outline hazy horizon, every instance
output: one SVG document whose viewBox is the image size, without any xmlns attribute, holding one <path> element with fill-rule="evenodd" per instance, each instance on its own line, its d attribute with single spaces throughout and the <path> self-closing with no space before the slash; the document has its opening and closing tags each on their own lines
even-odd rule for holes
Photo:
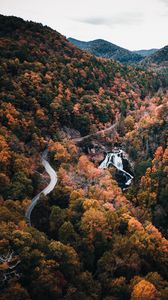
<svg viewBox="0 0 168 300">
<path fill-rule="evenodd" d="M 71 36 L 67 37 L 69 40 L 71 38 L 78 41 L 83 42 L 91 42 L 97 40 L 105 40 L 106 41 L 115 44 L 111 41 L 109 41 L 102 38 L 98 38 L 90 40 L 80 40 L 75 38 Z M 145 48 L 136 49 L 130 50 L 133 51 L 140 51 L 149 50 L 158 49 L 158 50 L 162 48 L 158 48 L 152 47 L 154 48 L 147 48 L 149 49 Z M 115 45 L 120 46 L 122 45 L 117 45 L 117 44 Z"/>
<path fill-rule="evenodd" d="M 111 0 L 98 1 L 94 0 L 85 0 L 85 2 L 80 3 L 76 0 L 63 0 L 60 2 L 52 0 L 45 1 L 35 0 L 37 1 L 29 0 L 28 2 L 23 0 L 15 0 L 12 4 L 10 0 L 0 0 L 1 8 L 0 13 L 6 15 L 11 15 L 23 18 L 25 20 L 30 20 L 41 23 L 50 27 L 56 30 L 67 37 L 71 37 L 83 41 L 89 41 L 97 39 L 103 39 L 122 47 L 131 50 L 143 50 L 157 48 L 161 48 L 168 44 L 167 39 L 168 17 L 168 0 L 141 0 L 140 2 L 137 0 L 117 0 L 119 1 Z"/>
</svg>

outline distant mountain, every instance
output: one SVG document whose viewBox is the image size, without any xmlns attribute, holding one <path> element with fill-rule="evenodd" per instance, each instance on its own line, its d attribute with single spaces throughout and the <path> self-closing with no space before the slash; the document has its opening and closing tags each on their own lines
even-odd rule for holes
<svg viewBox="0 0 168 300">
<path fill-rule="evenodd" d="M 123 48 L 112 43 L 101 39 L 99 39 L 87 42 L 81 41 L 71 38 L 67 39 L 79 48 L 87 51 L 94 55 L 98 56 L 99 57 L 110 58 L 125 64 L 129 64 L 136 63 L 140 62 L 143 58 L 143 56 L 136 53 Z"/>
<path fill-rule="evenodd" d="M 141 65 L 145 67 L 159 71 L 166 72 L 167 74 L 168 70 L 168 45 L 166 46 L 147 57 L 140 62 Z"/>
<path fill-rule="evenodd" d="M 135 53 L 145 57 L 148 56 L 152 55 L 153 54 L 159 50 L 160 49 L 157 49 L 153 48 L 155 49 L 143 50 L 138 50 L 132 51 Z"/>
<path fill-rule="evenodd" d="M 146 57 L 146 61 L 149 61 L 153 63 L 160 64 L 166 62 L 168 62 L 168 45 L 167 45 L 148 57 L 147 59 Z"/>
</svg>

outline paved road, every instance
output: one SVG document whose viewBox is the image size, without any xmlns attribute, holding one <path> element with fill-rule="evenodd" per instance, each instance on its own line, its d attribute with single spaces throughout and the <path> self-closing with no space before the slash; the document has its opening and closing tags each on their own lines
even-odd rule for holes
<svg viewBox="0 0 168 300">
<path fill-rule="evenodd" d="M 50 177 L 50 182 L 47 187 L 43 189 L 40 193 L 33 198 L 31 203 L 27 209 L 25 216 L 28 222 L 31 227 L 31 214 L 39 199 L 41 194 L 47 195 L 48 194 L 52 191 L 57 183 L 58 178 L 57 175 L 57 174 L 53 168 L 52 168 L 47 160 L 47 152 L 46 149 L 43 153 L 42 158 L 42 164 L 44 167 L 46 171 Z"/>
<path fill-rule="evenodd" d="M 98 131 L 95 133 L 90 134 L 83 137 L 73 139 L 74 142 L 82 142 L 82 141 L 91 137 L 94 137 L 100 134 L 102 134 L 111 130 L 115 128 L 116 126 L 116 124 L 114 124 L 109 127 L 105 129 Z"/>
<path fill-rule="evenodd" d="M 48 186 L 44 189 L 37 195 L 32 199 L 32 201 L 27 210 L 25 216 L 30 226 L 31 226 L 31 214 L 39 199 L 41 194 L 47 195 L 48 194 L 52 191 L 57 183 L 58 178 L 57 175 L 57 174 L 53 168 L 52 168 L 47 160 L 47 155 L 48 151 L 46 150 L 45 150 L 42 155 L 42 164 L 49 175 L 50 177 L 50 182 Z M 116 124 L 114 124 L 109 127 L 103 130 L 98 131 L 95 133 L 78 138 L 72 140 L 75 142 L 80 142 L 88 138 L 96 136 L 100 134 L 102 134 L 111 130 L 115 128 Z"/>
</svg>

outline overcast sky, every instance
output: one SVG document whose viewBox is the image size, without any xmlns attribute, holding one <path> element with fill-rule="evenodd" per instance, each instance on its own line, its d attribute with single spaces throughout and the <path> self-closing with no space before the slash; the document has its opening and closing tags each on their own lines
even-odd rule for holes
<svg viewBox="0 0 168 300">
<path fill-rule="evenodd" d="M 168 44 L 168 0 L 80 0 L 24 0 L 0 0 L 0 13 L 6 15 L 13 15 L 24 18 L 26 20 L 31 20 L 42 23 L 51 27 L 68 37 L 73 37 L 77 39 L 86 41 L 101 38 L 131 50 L 155 48 L 160 48 Z"/>
</svg>

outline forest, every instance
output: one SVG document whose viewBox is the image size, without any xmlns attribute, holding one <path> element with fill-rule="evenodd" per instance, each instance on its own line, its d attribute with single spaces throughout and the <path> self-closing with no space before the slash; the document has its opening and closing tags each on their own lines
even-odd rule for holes
<svg viewBox="0 0 168 300">
<path fill-rule="evenodd" d="M 121 64 L 110 59 L 99 58 L 80 50 L 59 33 L 46 26 L 14 17 L 7 17 L 0 15 L 0 225 L 0 300 L 78 300 L 130 300 L 168 300 L 168 204 L 167 200 L 168 190 L 167 172 L 168 168 L 167 125 L 168 97 L 168 74 Z M 98 168 L 105 152 L 116 145 L 120 145 L 128 155 L 134 177 L 132 184 L 125 192 L 118 184 L 113 166 L 105 170 Z M 57 173 L 58 181 L 52 192 L 46 196 L 43 193 L 31 216 L 32 226 L 26 220 L 25 213 L 33 197 L 48 185 L 49 179 L 41 163 L 41 154 L 48 147 L 50 164 Z M 77 143 L 76 139 L 110 127 L 113 123 L 117 125 L 114 130 Z"/>
</svg>

